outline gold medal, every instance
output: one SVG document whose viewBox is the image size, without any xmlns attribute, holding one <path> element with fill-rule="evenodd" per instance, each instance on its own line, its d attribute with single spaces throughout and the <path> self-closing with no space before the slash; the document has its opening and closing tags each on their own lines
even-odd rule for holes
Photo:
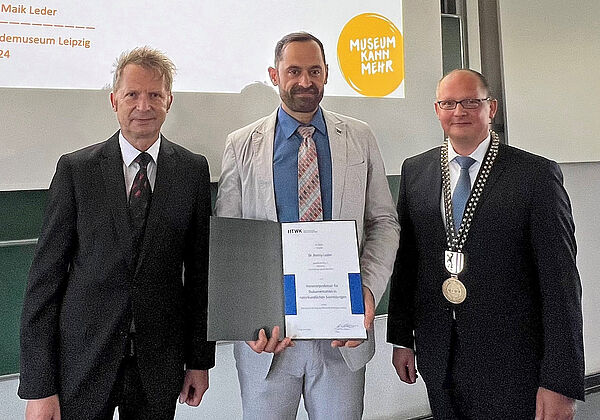
<svg viewBox="0 0 600 420">
<path fill-rule="evenodd" d="M 445 298 L 450 302 L 454 304 L 459 304 L 463 302 L 467 296 L 467 292 L 466 288 L 462 282 L 456 277 L 452 276 L 444 281 L 442 287 L 442 291 Z"/>
</svg>

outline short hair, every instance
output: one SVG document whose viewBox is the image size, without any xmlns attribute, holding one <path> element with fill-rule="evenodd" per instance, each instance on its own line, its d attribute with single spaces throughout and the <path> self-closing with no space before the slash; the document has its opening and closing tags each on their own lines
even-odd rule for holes
<svg viewBox="0 0 600 420">
<path fill-rule="evenodd" d="M 155 71 L 160 77 L 164 77 L 165 86 L 170 93 L 172 91 L 173 77 L 176 72 L 176 68 L 173 62 L 161 51 L 147 46 L 134 48 L 133 50 L 124 52 L 120 55 L 115 64 L 115 69 L 113 77 L 113 91 L 117 90 L 123 70 L 129 64 L 134 64 L 142 67 L 146 69 Z"/>
<path fill-rule="evenodd" d="M 313 41 L 317 43 L 320 48 L 324 64 L 326 65 L 325 54 L 323 45 L 321 41 L 316 37 L 310 33 L 300 31 L 302 32 L 296 32 L 290 33 L 286 35 L 277 42 L 275 49 L 275 57 L 274 62 L 276 69 L 281 58 L 283 53 L 284 48 L 289 44 L 293 42 L 304 42 Z"/>
<path fill-rule="evenodd" d="M 459 72 L 466 72 L 475 76 L 479 80 L 481 87 L 483 87 L 488 97 L 493 97 L 492 94 L 490 85 L 486 78 L 480 73 L 476 71 L 471 69 L 464 68 L 462 69 L 456 69 L 449 72 L 442 77 L 438 82 L 436 89 L 436 97 L 438 96 L 439 88 L 443 80 L 452 75 Z"/>
</svg>

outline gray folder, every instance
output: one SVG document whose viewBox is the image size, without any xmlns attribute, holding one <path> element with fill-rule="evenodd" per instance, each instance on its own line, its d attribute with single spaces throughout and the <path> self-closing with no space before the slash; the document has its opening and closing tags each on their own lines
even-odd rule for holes
<svg viewBox="0 0 600 420">
<path fill-rule="evenodd" d="M 283 339 L 285 321 L 284 308 L 282 247 L 281 242 L 281 226 L 278 222 L 246 219 L 211 217 L 210 228 L 208 303 L 208 339 L 212 341 L 225 340 L 257 340 L 259 328 L 264 328 L 268 335 L 274 326 L 280 326 L 280 339 Z"/>
</svg>

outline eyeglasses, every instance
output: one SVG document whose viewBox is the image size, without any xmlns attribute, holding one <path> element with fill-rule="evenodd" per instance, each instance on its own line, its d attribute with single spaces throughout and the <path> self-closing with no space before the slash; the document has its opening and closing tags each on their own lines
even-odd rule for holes
<svg viewBox="0 0 600 420">
<path fill-rule="evenodd" d="M 482 102 L 493 100 L 489 97 L 481 99 L 473 98 L 464 99 L 460 101 L 450 100 L 446 100 L 436 101 L 439 107 L 444 110 L 454 110 L 458 104 L 462 104 L 460 105 L 465 109 L 476 109 L 480 106 Z"/>
</svg>

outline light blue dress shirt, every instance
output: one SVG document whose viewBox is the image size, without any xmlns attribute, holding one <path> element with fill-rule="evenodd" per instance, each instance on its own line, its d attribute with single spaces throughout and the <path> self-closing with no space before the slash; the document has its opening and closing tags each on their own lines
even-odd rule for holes
<svg viewBox="0 0 600 420">
<path fill-rule="evenodd" d="M 298 150 L 303 138 L 295 131 L 302 124 L 289 115 L 280 106 L 275 131 L 273 165 L 273 178 L 277 213 L 279 222 L 295 222 L 299 220 L 298 187 Z M 317 151 L 323 213 L 323 220 L 331 220 L 332 210 L 332 172 L 331 155 L 327 130 L 320 106 L 309 124 L 315 127 L 313 137 Z"/>
</svg>

